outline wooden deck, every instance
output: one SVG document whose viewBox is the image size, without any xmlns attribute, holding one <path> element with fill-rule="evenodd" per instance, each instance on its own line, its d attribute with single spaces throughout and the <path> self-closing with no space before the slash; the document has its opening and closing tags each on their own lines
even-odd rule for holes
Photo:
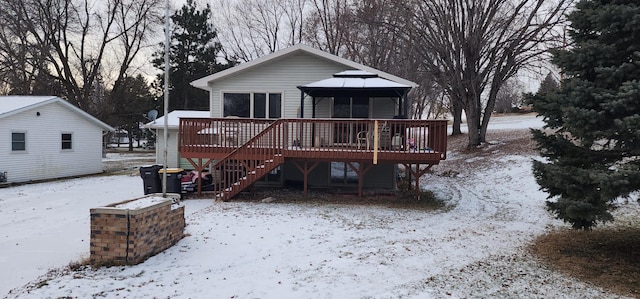
<svg viewBox="0 0 640 299">
<path fill-rule="evenodd" d="M 180 156 L 190 161 L 196 170 L 203 170 L 210 166 L 215 169 L 242 169 L 232 178 L 225 178 L 223 183 L 219 188 L 223 198 L 230 198 L 287 160 L 294 161 L 305 177 L 306 188 L 306 176 L 318 162 L 327 161 L 359 162 L 360 165 L 389 163 L 406 165 L 415 164 L 431 166 L 446 158 L 447 136 L 447 120 L 384 120 L 364 119 L 360 120 L 346 119 L 288 119 L 270 120 L 235 118 L 185 118 L 180 120 L 179 133 L 179 146 Z M 355 171 L 364 174 L 368 169 L 361 169 Z"/>
</svg>

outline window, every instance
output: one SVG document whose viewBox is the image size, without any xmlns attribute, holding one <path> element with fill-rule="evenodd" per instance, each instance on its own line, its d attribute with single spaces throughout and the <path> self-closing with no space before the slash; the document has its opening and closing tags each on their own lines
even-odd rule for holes
<svg viewBox="0 0 640 299">
<path fill-rule="evenodd" d="M 12 151 L 25 151 L 26 149 L 26 133 L 18 133 L 14 132 L 13 134 L 12 132 Z"/>
<path fill-rule="evenodd" d="M 224 93 L 224 110 L 223 117 L 231 116 L 246 117 L 250 117 L 250 94 L 234 93 Z"/>
<path fill-rule="evenodd" d="M 337 97 L 334 99 L 333 116 L 335 118 L 369 118 L 369 99 L 365 97 L 356 97 L 352 98 L 346 97 Z"/>
<path fill-rule="evenodd" d="M 275 93 L 273 94 L 269 94 L 269 118 L 281 118 L 281 94 L 279 93 Z"/>
<path fill-rule="evenodd" d="M 356 172 L 352 168 L 348 166 L 346 162 L 330 162 L 330 168 L 331 182 L 337 184 L 351 184 L 358 183 L 358 176 Z M 360 167 L 358 162 L 354 162 L 351 164 L 355 167 Z"/>
<path fill-rule="evenodd" d="M 250 118 L 268 118 L 272 119 L 277 118 L 281 118 L 281 104 L 282 93 L 224 93 L 223 98 L 223 116 L 234 116 Z"/>
<path fill-rule="evenodd" d="M 266 107 L 267 99 L 266 94 L 262 93 L 256 93 L 258 94 L 254 94 L 254 110 L 253 108 L 254 114 L 253 118 L 266 118 Z"/>
<path fill-rule="evenodd" d="M 68 150 L 72 149 L 72 134 L 70 133 L 62 133 L 61 136 L 61 149 L 64 150 Z"/>
</svg>

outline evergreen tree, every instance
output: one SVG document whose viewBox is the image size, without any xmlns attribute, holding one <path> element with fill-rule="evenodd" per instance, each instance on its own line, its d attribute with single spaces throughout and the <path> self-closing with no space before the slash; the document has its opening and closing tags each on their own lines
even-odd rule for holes
<svg viewBox="0 0 640 299">
<path fill-rule="evenodd" d="M 542 190 L 549 193 L 548 208 L 559 218 L 571 224 L 575 229 L 590 229 L 598 223 L 614 220 L 609 211 L 617 198 L 628 196 L 635 191 L 640 190 L 640 5 L 637 0 L 582 0 L 576 5 L 576 10 L 569 15 L 572 27 L 569 31 L 573 43 L 570 48 L 554 52 L 554 63 L 562 69 L 564 76 L 559 90 L 538 94 L 533 100 L 533 108 L 544 118 L 546 130 L 533 130 L 534 138 L 545 161 L 535 161 L 533 167 L 535 177 Z"/>
<path fill-rule="evenodd" d="M 210 22 L 211 12 L 209 3 L 203 10 L 198 10 L 196 3 L 192 0 L 187 0 L 186 4 L 171 16 L 173 27 L 171 38 L 169 58 L 170 62 L 170 72 L 169 77 L 170 97 L 169 112 L 176 109 L 209 110 L 209 98 L 207 92 L 191 86 L 190 82 L 234 65 L 230 63 L 223 64 L 219 63 L 219 54 L 222 49 L 221 43 L 217 41 L 217 33 Z M 154 54 L 153 64 L 156 68 L 164 70 L 164 44 L 160 44 L 162 49 Z M 160 74 L 158 78 L 158 86 L 162 87 L 164 83 L 164 75 Z"/>
<path fill-rule="evenodd" d="M 543 94 L 547 94 L 552 92 L 556 92 L 559 88 L 559 84 L 557 80 L 556 80 L 551 72 L 549 72 L 545 77 L 541 83 L 537 93 L 538 94 L 542 95 Z"/>
<path fill-rule="evenodd" d="M 558 91 L 560 87 L 558 81 L 556 80 L 550 71 L 545 77 L 541 83 L 536 93 L 524 93 L 523 98 L 523 102 L 527 105 L 531 105 L 537 101 L 544 99 L 540 99 Z"/>
<path fill-rule="evenodd" d="M 145 79 L 140 74 L 135 77 L 123 77 L 120 87 L 115 91 L 110 91 L 113 93 L 112 97 L 114 100 L 109 120 L 113 125 L 119 129 L 127 131 L 129 142 L 129 151 L 133 151 L 133 143 L 134 139 L 139 141 L 142 137 L 142 132 L 139 126 L 146 121 L 145 114 L 150 110 L 156 108 L 156 102 Z"/>
</svg>

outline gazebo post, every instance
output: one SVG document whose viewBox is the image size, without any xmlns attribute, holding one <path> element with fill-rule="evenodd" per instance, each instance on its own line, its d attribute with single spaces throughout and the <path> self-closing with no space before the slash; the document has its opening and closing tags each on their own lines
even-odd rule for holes
<svg viewBox="0 0 640 299">
<path fill-rule="evenodd" d="M 300 118 L 304 118 L 304 104 L 305 92 L 303 91 L 301 91 L 300 108 Z"/>
<path fill-rule="evenodd" d="M 401 115 L 403 115 L 405 119 L 408 119 L 408 92 L 405 92 L 402 97 L 403 98 L 404 110 L 405 111 L 402 111 Z"/>
<path fill-rule="evenodd" d="M 315 139 L 316 131 L 316 123 L 313 123 L 312 126 L 311 139 L 311 143 L 313 147 L 320 147 L 320 144 L 315 144 L 316 137 Z M 314 97 L 312 97 L 312 118 L 315 119 L 316 117 L 316 98 Z"/>
</svg>

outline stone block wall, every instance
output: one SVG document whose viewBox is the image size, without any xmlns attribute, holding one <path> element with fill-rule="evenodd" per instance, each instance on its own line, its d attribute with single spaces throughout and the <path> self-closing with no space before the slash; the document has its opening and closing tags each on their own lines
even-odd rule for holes
<svg viewBox="0 0 640 299">
<path fill-rule="evenodd" d="M 141 263 L 148 258 L 172 246 L 184 237 L 185 220 L 184 215 L 184 207 L 174 203 L 174 200 L 150 195 L 143 198 L 122 202 L 99 208 L 91 209 L 90 263 L 95 264 L 121 265 Z"/>
</svg>

